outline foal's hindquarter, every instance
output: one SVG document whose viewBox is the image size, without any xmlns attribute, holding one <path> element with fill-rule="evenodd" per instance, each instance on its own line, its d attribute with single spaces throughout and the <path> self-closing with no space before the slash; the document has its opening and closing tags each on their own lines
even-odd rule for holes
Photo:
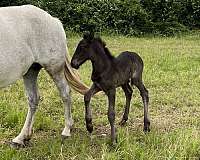
<svg viewBox="0 0 200 160">
<path fill-rule="evenodd" d="M 36 7 L 29 5 L 24 6 L 0 8 L 0 81 L 0 88 L 5 87 L 23 77 L 26 92 L 28 97 L 29 107 L 25 123 L 20 133 L 12 142 L 16 144 L 24 145 L 25 140 L 29 139 L 32 133 L 32 128 L 35 112 L 37 108 L 39 100 L 39 94 L 37 86 L 37 77 L 39 72 L 42 67 L 48 72 L 55 82 L 64 103 L 65 109 L 65 127 L 62 133 L 63 136 L 70 136 L 70 128 L 72 124 L 71 113 L 70 90 L 67 82 L 64 76 L 64 67 L 66 56 L 66 39 L 64 30 L 60 21 L 54 18 L 44 11 Z"/>
<path fill-rule="evenodd" d="M 108 97 L 109 104 L 108 109 L 108 119 L 110 123 L 111 127 L 111 139 L 112 143 L 115 143 L 116 137 L 116 130 L 114 126 L 115 122 L 115 103 L 116 87 L 121 86 L 125 94 L 126 98 L 126 102 L 124 114 L 120 124 L 123 125 L 128 119 L 131 97 L 133 92 L 130 84 L 135 85 L 139 90 L 143 101 L 144 107 L 144 131 L 150 131 L 149 127 L 150 123 L 148 115 L 148 103 L 149 101 L 148 92 L 144 85 L 142 81 L 143 61 L 136 53 L 128 52 L 123 52 L 116 58 L 107 58 L 105 53 L 101 53 L 100 57 L 100 53 L 92 53 L 97 55 L 96 60 L 92 58 L 93 68 L 92 80 L 94 82 L 91 88 L 85 96 L 86 115 L 85 120 L 86 118 L 86 126 L 89 132 L 92 132 L 93 128 L 92 123 L 92 118 L 89 104 L 90 102 L 91 96 L 101 90 L 105 92 Z M 102 51 L 100 48 L 96 52 Z M 103 70 L 100 68 L 104 68 Z"/>
</svg>

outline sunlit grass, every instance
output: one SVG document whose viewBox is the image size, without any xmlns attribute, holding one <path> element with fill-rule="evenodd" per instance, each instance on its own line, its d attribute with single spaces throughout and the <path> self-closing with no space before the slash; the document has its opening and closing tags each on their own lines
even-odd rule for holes
<svg viewBox="0 0 200 160">
<path fill-rule="evenodd" d="M 64 111 L 62 103 L 57 90 L 53 82 L 43 69 L 40 74 L 39 79 L 39 86 L 41 95 L 41 99 L 36 117 L 34 128 L 34 133 L 29 147 L 18 150 L 13 150 L 4 142 L 10 140 L 18 134 L 23 125 L 27 110 L 27 101 L 24 92 L 23 84 L 21 80 L 7 88 L 0 90 L 0 159 L 78 159 L 101 159 L 106 160 L 137 159 L 149 159 L 153 160 L 170 159 L 199 159 L 200 155 L 200 54 L 200 39 L 199 35 L 188 35 L 183 37 L 163 38 L 155 37 L 135 38 L 131 38 L 116 36 L 103 36 L 107 46 L 114 55 L 126 50 L 134 51 L 140 54 L 144 61 L 145 66 L 143 76 L 144 82 L 150 93 L 150 102 L 151 132 L 147 134 L 143 134 L 143 108 L 138 90 L 134 88 L 134 94 L 131 105 L 131 110 L 128 123 L 124 128 L 117 125 L 118 131 L 118 143 L 115 149 L 109 145 L 110 137 L 109 139 L 110 130 L 107 118 L 107 98 L 103 95 L 98 95 L 92 100 L 93 120 L 95 129 L 91 139 L 88 134 L 84 125 L 84 108 L 83 97 L 79 94 L 73 91 L 72 96 L 73 101 L 72 106 L 73 117 L 75 122 L 72 132 L 72 137 L 67 139 L 61 151 L 60 135 L 64 125 Z M 124 94 L 121 89 L 118 89 L 116 101 L 116 124 L 120 121 L 124 108 L 125 101 Z M 91 84 L 90 76 L 91 72 L 91 63 L 86 63 L 79 70 L 82 79 L 87 85 Z M 80 38 L 81 37 L 69 37 L 68 42 L 69 49 L 71 56 Z"/>
</svg>

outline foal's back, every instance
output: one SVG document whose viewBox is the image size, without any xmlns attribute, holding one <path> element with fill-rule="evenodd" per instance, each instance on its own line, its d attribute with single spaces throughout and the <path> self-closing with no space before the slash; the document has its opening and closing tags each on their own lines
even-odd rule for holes
<svg viewBox="0 0 200 160">
<path fill-rule="evenodd" d="M 137 53 L 133 52 L 125 51 L 126 52 L 122 52 L 119 56 L 115 58 L 114 63 L 114 65 L 117 69 L 117 71 L 122 82 L 120 83 L 122 83 L 129 80 L 131 78 L 133 78 L 134 74 L 143 68 L 143 62 L 141 58 Z"/>
</svg>

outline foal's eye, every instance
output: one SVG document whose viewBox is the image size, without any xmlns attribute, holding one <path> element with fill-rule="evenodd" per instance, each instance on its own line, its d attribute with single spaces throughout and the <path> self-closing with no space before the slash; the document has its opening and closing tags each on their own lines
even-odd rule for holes
<svg viewBox="0 0 200 160">
<path fill-rule="evenodd" d="M 79 47 L 82 49 L 84 49 L 86 47 L 82 45 L 82 46 Z"/>
<path fill-rule="evenodd" d="M 83 49 L 87 48 L 87 46 L 85 45 L 81 45 L 80 48 Z"/>
</svg>

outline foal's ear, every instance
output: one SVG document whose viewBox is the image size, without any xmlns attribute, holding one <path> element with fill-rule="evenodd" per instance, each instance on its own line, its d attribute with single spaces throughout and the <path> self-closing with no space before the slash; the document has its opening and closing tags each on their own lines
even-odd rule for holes
<svg viewBox="0 0 200 160">
<path fill-rule="evenodd" d="M 94 33 L 92 32 L 87 32 L 83 34 L 83 38 L 88 41 L 90 41 L 94 39 Z"/>
</svg>

